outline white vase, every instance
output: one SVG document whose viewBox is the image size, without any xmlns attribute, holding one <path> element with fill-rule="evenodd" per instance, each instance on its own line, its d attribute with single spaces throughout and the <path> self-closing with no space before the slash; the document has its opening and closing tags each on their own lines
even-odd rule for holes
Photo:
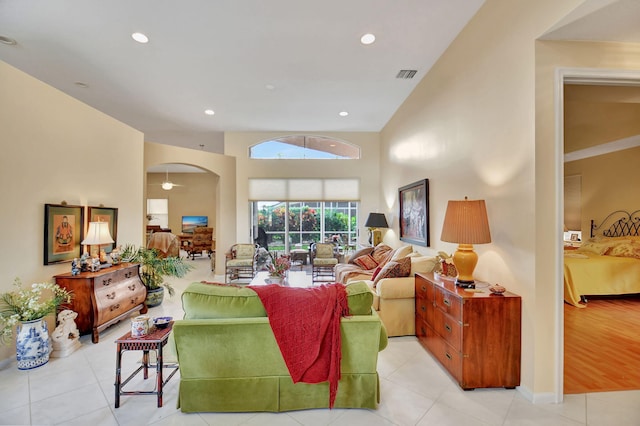
<svg viewBox="0 0 640 426">
<path fill-rule="evenodd" d="M 266 281 L 269 284 L 277 284 L 282 285 L 284 280 L 284 278 L 283 276 L 275 275 L 269 275 L 269 276 Z"/>
<path fill-rule="evenodd" d="M 16 347 L 16 354 L 18 369 L 25 370 L 36 368 L 45 364 L 48 362 L 51 349 L 51 344 L 47 324 L 43 318 L 35 320 L 22 322 L 17 326 Z"/>
</svg>

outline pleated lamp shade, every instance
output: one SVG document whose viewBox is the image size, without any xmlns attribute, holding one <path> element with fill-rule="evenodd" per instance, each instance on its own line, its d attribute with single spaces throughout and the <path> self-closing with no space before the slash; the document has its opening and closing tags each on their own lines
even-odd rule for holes
<svg viewBox="0 0 640 426">
<path fill-rule="evenodd" d="M 456 280 L 456 285 L 466 288 L 475 288 L 473 272 L 479 258 L 473 249 L 473 244 L 491 243 L 491 238 L 486 209 L 485 200 L 469 200 L 465 197 L 464 201 L 449 201 L 442 230 L 441 240 L 459 244 L 457 250 L 453 255 L 453 261 L 458 273 Z"/>
<path fill-rule="evenodd" d="M 463 244 L 482 244 L 491 242 L 491 238 L 485 202 L 484 200 L 467 200 L 463 200 L 449 201 L 442 230 L 441 241 Z"/>
</svg>

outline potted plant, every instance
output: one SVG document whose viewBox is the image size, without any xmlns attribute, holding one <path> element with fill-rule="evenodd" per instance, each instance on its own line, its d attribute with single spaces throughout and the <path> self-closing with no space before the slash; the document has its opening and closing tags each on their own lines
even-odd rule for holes
<svg viewBox="0 0 640 426">
<path fill-rule="evenodd" d="M 184 277 L 189 271 L 193 269 L 192 265 L 185 263 L 184 258 L 170 256 L 164 258 L 157 249 L 150 249 L 143 247 L 136 248 L 134 245 L 128 244 L 121 250 L 120 259 L 124 262 L 140 263 L 140 277 L 147 290 L 147 297 L 145 304 L 149 307 L 157 306 L 161 304 L 164 296 L 165 287 L 171 296 L 175 295 L 175 291 L 171 284 L 165 281 L 165 276 L 170 276 L 180 278 Z"/>
<path fill-rule="evenodd" d="M 16 278 L 14 285 L 16 290 L 0 295 L 0 342 L 8 343 L 13 333 L 13 329 L 17 324 L 16 347 L 16 356 L 18 369 L 24 370 L 38 367 L 47 363 L 49 359 L 50 347 L 49 335 L 45 316 L 55 313 L 61 304 L 70 302 L 72 296 L 69 291 L 53 283 L 38 283 L 32 284 L 31 288 L 23 288 L 20 280 Z"/>
</svg>

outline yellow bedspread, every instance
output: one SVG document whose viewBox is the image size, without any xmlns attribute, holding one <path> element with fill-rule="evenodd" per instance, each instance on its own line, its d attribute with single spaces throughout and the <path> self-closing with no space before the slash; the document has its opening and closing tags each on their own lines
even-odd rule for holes
<svg viewBox="0 0 640 426">
<path fill-rule="evenodd" d="M 580 303 L 580 295 L 616 295 L 640 293 L 640 259 L 624 257 L 604 256 L 586 252 L 579 253 L 569 252 L 564 255 L 564 297 L 566 302 L 577 307 L 584 308 L 586 305 Z"/>
</svg>

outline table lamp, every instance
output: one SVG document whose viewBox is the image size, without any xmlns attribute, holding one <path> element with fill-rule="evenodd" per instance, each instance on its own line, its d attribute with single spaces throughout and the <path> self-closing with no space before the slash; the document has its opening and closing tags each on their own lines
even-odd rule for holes
<svg viewBox="0 0 640 426">
<path fill-rule="evenodd" d="M 106 263 L 106 253 L 99 246 L 108 244 L 115 243 L 110 234 L 108 222 L 90 222 L 86 238 L 80 243 L 83 245 L 97 245 L 100 261 L 102 263 Z"/>
<path fill-rule="evenodd" d="M 370 213 L 364 226 L 369 229 L 369 244 L 373 245 L 374 247 L 382 241 L 382 236 L 381 231 L 377 228 L 388 228 L 388 224 L 385 215 L 382 213 Z"/>
<path fill-rule="evenodd" d="M 468 200 L 466 196 L 464 200 L 449 201 L 443 225 L 441 240 L 447 242 L 458 243 L 459 245 L 453 256 L 453 262 L 458 272 L 458 276 L 456 280 L 456 285 L 465 288 L 475 288 L 473 273 L 478 260 L 478 256 L 473 249 L 473 244 L 491 243 L 491 238 L 486 209 L 485 200 Z"/>
</svg>

